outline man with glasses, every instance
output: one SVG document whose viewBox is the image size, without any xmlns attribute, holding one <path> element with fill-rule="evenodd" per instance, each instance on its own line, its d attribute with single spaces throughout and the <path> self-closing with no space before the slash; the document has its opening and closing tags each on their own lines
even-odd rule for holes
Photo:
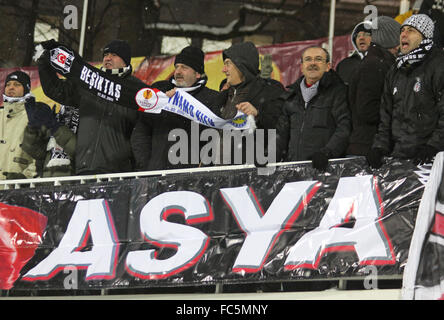
<svg viewBox="0 0 444 320">
<path fill-rule="evenodd" d="M 356 25 L 351 35 L 351 41 L 354 48 L 355 49 L 351 55 L 338 63 L 336 70 L 340 77 L 347 85 L 350 83 L 350 79 L 353 74 L 354 70 L 358 67 L 362 59 L 364 58 L 372 40 L 372 36 L 371 21 L 363 21 Z"/>
<path fill-rule="evenodd" d="M 314 168 L 325 171 L 328 165 L 328 159 L 342 157 L 346 149 L 351 129 L 351 118 L 346 95 L 346 87 L 335 71 L 331 69 L 330 57 L 328 51 L 320 47 L 309 47 L 303 52 L 301 69 L 303 74 L 296 82 L 288 87 L 289 90 L 280 97 L 278 103 L 283 105 L 283 114 L 279 119 L 277 128 L 278 140 L 278 155 L 283 160 L 292 161 L 311 160 Z"/>
</svg>

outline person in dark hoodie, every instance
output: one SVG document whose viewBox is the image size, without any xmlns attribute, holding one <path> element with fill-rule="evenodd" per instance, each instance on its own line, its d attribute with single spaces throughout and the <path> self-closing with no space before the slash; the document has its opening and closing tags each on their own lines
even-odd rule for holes
<svg viewBox="0 0 444 320">
<path fill-rule="evenodd" d="M 230 119 L 235 117 L 238 111 L 240 111 L 249 116 L 254 117 L 256 129 L 264 129 L 264 150 L 267 150 L 268 130 L 272 130 L 276 128 L 276 124 L 281 112 L 281 108 L 270 103 L 273 99 L 277 99 L 285 90 L 280 82 L 273 79 L 260 77 L 259 62 L 259 54 L 257 49 L 252 42 L 241 42 L 233 45 L 222 53 L 224 65 L 222 71 L 226 76 L 228 89 L 221 91 L 218 97 L 216 105 L 215 113 L 224 119 Z M 245 143 L 234 145 L 233 139 L 231 142 L 231 158 L 221 153 L 226 160 L 230 160 L 230 164 L 238 164 L 234 158 L 234 154 L 242 154 L 242 159 L 241 163 L 247 163 L 246 151 L 247 149 Z M 225 160 L 220 162 L 226 164 Z"/>
<path fill-rule="evenodd" d="M 402 25 L 400 35 L 400 53 L 393 67 L 387 73 L 382 97 L 380 119 L 380 123 L 371 148 L 366 157 L 369 164 L 372 168 L 380 168 L 383 164 L 383 156 L 389 156 L 404 159 L 412 159 L 413 163 L 417 165 L 432 162 L 437 152 L 444 151 L 444 101 L 442 97 L 444 90 L 444 54 L 442 50 L 434 45 L 434 22 L 426 14 L 416 14 L 405 20 Z"/>
<path fill-rule="evenodd" d="M 385 76 L 389 69 L 394 63 L 399 47 L 399 32 L 401 25 L 391 17 L 385 16 L 381 16 L 372 21 L 372 42 L 365 57 L 358 66 L 350 81 L 348 93 L 349 103 L 352 115 L 352 121 L 353 127 L 347 152 L 348 155 L 358 155 L 365 156 L 368 152 L 371 146 L 379 124 L 380 103 L 384 85 Z"/>
<path fill-rule="evenodd" d="M 364 57 L 369 47 L 372 40 L 372 36 L 371 21 L 364 21 L 357 24 L 354 28 L 351 35 L 351 42 L 355 50 L 353 52 L 350 56 L 345 58 L 339 62 L 336 68 L 337 73 L 347 86 L 350 84 L 350 79 L 356 69 L 359 65 L 361 61 Z"/>
<path fill-rule="evenodd" d="M 309 47 L 303 52 L 301 69 L 303 74 L 297 81 L 288 87 L 288 91 L 280 97 L 276 103 L 283 105 L 283 113 L 279 120 L 277 128 L 278 140 L 278 154 L 280 159 L 290 161 L 297 161 L 312 160 L 313 167 L 324 172 L 328 165 L 328 159 L 344 157 L 351 129 L 351 118 L 346 95 L 347 88 L 336 72 L 332 70 L 328 51 L 320 47 Z"/>
<path fill-rule="evenodd" d="M 137 171 L 143 171 L 184 168 L 200 166 L 191 162 L 191 141 L 190 141 L 192 126 L 198 126 L 198 130 L 202 130 L 202 127 L 188 119 L 177 114 L 169 112 L 163 112 L 159 114 L 142 114 L 135 128 L 131 138 L 131 144 L 135 155 Z M 204 70 L 204 54 L 202 50 L 196 47 L 188 46 L 183 49 L 175 58 L 174 64 L 175 70 L 172 79 L 155 82 L 150 86 L 160 90 L 166 93 L 176 88 L 181 88 L 208 107 L 212 106 L 212 102 L 219 93 L 205 86 L 208 80 Z M 183 163 L 172 163 L 169 156 L 176 141 L 169 141 L 170 132 L 175 129 L 184 129 L 188 136 L 188 153 L 187 160 Z"/>
</svg>

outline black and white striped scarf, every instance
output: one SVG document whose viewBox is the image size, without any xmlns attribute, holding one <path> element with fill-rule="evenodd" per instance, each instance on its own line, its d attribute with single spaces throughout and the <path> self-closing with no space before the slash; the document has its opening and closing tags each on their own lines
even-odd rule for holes
<svg viewBox="0 0 444 320">
<path fill-rule="evenodd" d="M 100 68 L 100 70 L 108 74 L 112 75 L 116 75 L 120 77 L 122 77 L 132 73 L 132 66 L 130 65 L 127 66 L 123 68 L 113 69 L 107 69 L 103 67 Z"/>
<path fill-rule="evenodd" d="M 428 53 L 429 53 L 433 46 L 433 40 L 431 39 L 423 39 L 420 44 L 419 47 L 404 55 L 399 56 L 396 60 L 397 66 L 398 69 L 408 64 L 411 65 L 418 62 L 422 61 Z"/>
</svg>

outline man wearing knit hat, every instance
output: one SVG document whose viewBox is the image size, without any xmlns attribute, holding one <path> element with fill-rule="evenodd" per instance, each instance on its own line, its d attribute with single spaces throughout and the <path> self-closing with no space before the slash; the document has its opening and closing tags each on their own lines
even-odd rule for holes
<svg viewBox="0 0 444 320">
<path fill-rule="evenodd" d="M 357 24 L 354 28 L 350 36 L 350 40 L 354 49 L 355 49 L 350 56 L 346 57 L 337 64 L 336 69 L 337 73 L 347 86 L 350 82 L 350 79 L 356 69 L 365 55 L 370 45 L 372 38 L 372 30 L 370 21 L 365 20 Z"/>
<path fill-rule="evenodd" d="M 28 122 L 28 118 L 26 106 L 31 100 L 35 101 L 30 92 L 31 86 L 31 82 L 29 76 L 24 72 L 18 70 L 7 75 L 5 83 L 3 98 L 4 103 L 0 110 L 0 155 L 0 179 L 18 179 L 33 178 L 36 174 L 35 160 L 21 148 L 25 128 Z"/>
<path fill-rule="evenodd" d="M 387 16 L 378 16 L 372 23 L 372 41 L 363 60 L 356 68 L 349 85 L 348 96 L 352 117 L 353 127 L 347 151 L 347 155 L 366 155 L 372 145 L 374 136 L 377 130 L 379 122 L 380 104 L 380 99 L 383 89 L 385 76 L 389 69 L 394 63 L 399 47 L 400 42 L 399 37 L 400 24 L 392 18 Z"/>
<path fill-rule="evenodd" d="M 134 157 L 130 145 L 131 134 L 138 118 L 138 111 L 127 108 L 93 95 L 87 90 L 79 87 L 71 81 L 59 78 L 49 62 L 49 50 L 45 50 L 46 52 L 38 59 L 39 73 L 43 90 L 46 96 L 63 105 L 79 108 L 79 124 L 76 135 L 75 154 L 75 171 L 77 175 L 99 174 L 125 172 L 134 171 Z M 124 40 L 113 40 L 104 47 L 102 65 L 101 69 L 115 77 L 119 77 L 129 82 L 136 82 L 143 85 L 143 82 L 131 75 L 132 71 L 130 45 Z M 62 147 L 66 149 L 67 146 L 63 145 L 62 141 L 72 141 L 72 136 L 63 136 L 56 138 L 57 143 L 62 143 Z M 67 134 L 72 134 L 69 130 L 65 130 Z"/>
<path fill-rule="evenodd" d="M 188 155 L 187 160 L 182 163 L 171 163 L 168 155 L 172 152 L 171 147 L 177 141 L 170 141 L 169 137 L 171 132 L 175 129 L 184 130 L 190 138 L 193 125 L 200 129 L 197 124 L 177 114 L 168 112 L 163 112 L 159 114 L 142 113 L 134 130 L 131 140 L 133 149 L 135 156 L 137 169 L 143 171 L 179 168 L 195 167 L 199 165 L 191 162 L 191 151 Z M 201 49 L 193 46 L 186 47 L 175 57 L 174 64 L 175 69 L 173 75 L 169 80 L 159 81 L 150 85 L 170 95 L 174 93 L 175 88 L 181 88 L 208 107 L 210 107 L 218 92 L 205 86 L 208 80 L 204 70 L 204 54 Z M 188 150 L 191 150 L 191 140 L 190 142 Z"/>
<path fill-rule="evenodd" d="M 367 159 L 371 167 L 378 168 L 383 165 L 383 156 L 389 156 L 407 159 L 412 159 L 415 165 L 431 163 L 437 152 L 444 150 L 444 102 L 441 95 L 444 90 L 444 53 L 434 46 L 433 40 L 434 32 L 434 23 L 427 15 L 417 14 L 410 17 L 403 22 L 400 32 L 400 54 L 387 74 L 381 104 L 380 123 L 371 149 L 367 155 Z"/>
</svg>

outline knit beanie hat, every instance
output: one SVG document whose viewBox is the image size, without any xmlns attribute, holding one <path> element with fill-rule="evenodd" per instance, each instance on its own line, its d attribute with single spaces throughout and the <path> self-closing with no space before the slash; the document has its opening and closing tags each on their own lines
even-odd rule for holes
<svg viewBox="0 0 444 320">
<path fill-rule="evenodd" d="M 196 47 L 191 46 L 187 46 L 189 47 L 186 47 L 176 56 L 174 64 L 175 65 L 179 63 L 186 65 L 190 67 L 200 74 L 204 74 L 204 54 L 202 50 Z"/>
<path fill-rule="evenodd" d="M 386 16 L 379 16 L 373 21 L 372 26 L 373 30 L 372 31 L 372 42 L 382 47 L 387 49 L 397 47 L 400 43 L 400 29 L 401 25 L 397 21 L 390 17 Z"/>
<path fill-rule="evenodd" d="M 31 83 L 30 78 L 27 74 L 21 71 L 16 71 L 7 75 L 5 82 L 5 87 L 7 83 L 8 82 L 12 80 L 19 81 L 17 82 L 21 83 L 24 89 L 24 95 L 25 95 L 30 92 L 31 87 Z"/>
<path fill-rule="evenodd" d="M 425 14 L 418 14 L 410 16 L 408 19 L 406 19 L 402 25 L 402 27 L 405 26 L 410 26 L 414 28 L 420 32 L 423 36 L 423 37 L 427 39 L 431 39 L 433 38 L 434 30 L 434 23 L 430 17 Z"/>
<path fill-rule="evenodd" d="M 108 53 L 113 53 L 118 55 L 124 61 L 127 66 L 129 66 L 131 62 L 131 49 L 129 45 L 126 41 L 122 40 L 113 40 L 104 47 L 103 51 L 103 55 L 107 54 Z"/>
</svg>

